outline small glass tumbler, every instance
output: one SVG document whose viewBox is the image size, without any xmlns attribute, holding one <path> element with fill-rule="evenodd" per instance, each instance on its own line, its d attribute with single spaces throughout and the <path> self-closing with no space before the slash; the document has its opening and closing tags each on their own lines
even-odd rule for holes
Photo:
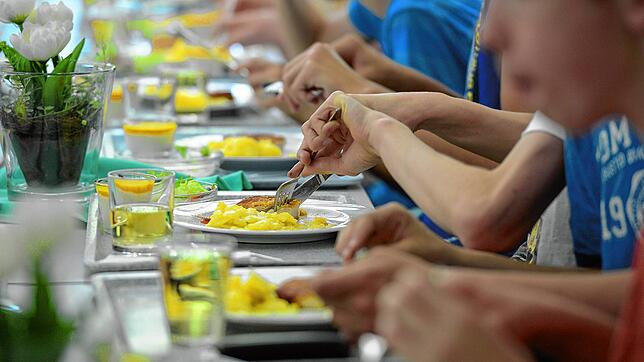
<svg viewBox="0 0 644 362">
<path fill-rule="evenodd" d="M 152 169 L 131 169 L 113 171 L 108 174 L 108 178 L 110 201 L 111 226 L 113 239 L 113 248 L 118 251 L 140 253 L 151 253 L 158 242 L 165 242 L 171 239 L 173 228 L 174 191 L 175 173 L 172 171 Z"/>
<path fill-rule="evenodd" d="M 174 107 L 176 92 L 176 82 L 175 78 L 151 77 L 129 78 L 125 83 L 125 98 L 126 118 L 123 127 L 125 142 L 134 157 L 167 157 L 173 148 L 177 126 Z"/>
<path fill-rule="evenodd" d="M 109 191 L 108 178 L 101 178 L 95 182 L 95 189 L 97 194 L 98 204 L 99 217 L 103 231 L 107 232 L 111 232 L 111 227 Z"/>
<path fill-rule="evenodd" d="M 232 265 L 231 256 L 236 246 L 236 239 L 227 236 L 223 236 L 215 241 L 206 243 L 184 243 L 161 246 L 158 250 L 160 257 L 160 270 L 162 275 L 163 297 L 169 327 L 173 343 L 184 345 L 209 345 L 217 342 L 225 335 L 225 309 L 224 302 L 226 290 L 227 278 Z"/>
<path fill-rule="evenodd" d="M 175 119 L 174 101 L 176 92 L 176 79 L 172 77 L 158 77 L 151 76 L 147 77 L 136 77 L 125 79 L 124 86 L 126 121 L 134 123 L 145 121 L 166 121 Z"/>
</svg>

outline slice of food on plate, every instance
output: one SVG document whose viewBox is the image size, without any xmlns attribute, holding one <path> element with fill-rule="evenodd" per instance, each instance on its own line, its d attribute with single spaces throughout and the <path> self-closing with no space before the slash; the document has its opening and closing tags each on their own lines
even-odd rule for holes
<svg viewBox="0 0 644 362">
<path fill-rule="evenodd" d="M 263 278 L 255 272 L 251 272 L 247 279 L 244 281 L 241 276 L 229 276 L 227 283 L 227 289 L 225 297 L 225 304 L 226 312 L 232 314 L 266 315 L 285 314 L 295 314 L 304 309 L 324 310 L 324 305 L 311 289 L 308 290 L 314 294 L 312 296 L 308 291 L 305 296 L 300 292 L 301 296 L 292 301 L 281 297 L 277 291 L 283 288 L 271 283 Z M 317 298 L 318 302 L 312 302 L 313 298 Z"/>
<path fill-rule="evenodd" d="M 268 212 L 275 211 L 273 209 L 275 201 L 275 197 L 267 196 L 251 196 L 240 201 L 236 204 L 247 209 L 254 209 L 261 212 Z M 306 216 L 306 212 L 304 209 L 300 209 L 301 201 L 297 200 L 290 200 L 287 204 L 278 209 L 276 212 L 285 212 L 297 219 Z"/>
<path fill-rule="evenodd" d="M 298 217 L 307 215 L 306 211 L 299 209 L 299 202 L 294 203 L 290 203 L 283 209 L 281 209 L 276 212 L 267 207 L 274 202 L 263 198 L 256 198 L 254 199 L 245 199 L 234 205 L 228 205 L 223 202 L 219 202 L 216 208 L 210 217 L 202 219 L 202 223 L 210 227 L 225 229 L 259 231 L 278 231 L 291 230 L 324 229 L 333 226 L 325 217 L 303 218 L 297 218 L 292 215 L 298 215 Z M 256 207 L 267 209 L 270 211 L 259 211 Z"/>
</svg>

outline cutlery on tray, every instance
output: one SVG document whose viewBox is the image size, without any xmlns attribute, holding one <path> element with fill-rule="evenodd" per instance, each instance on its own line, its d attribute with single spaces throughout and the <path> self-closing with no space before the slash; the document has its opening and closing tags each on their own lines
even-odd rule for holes
<svg viewBox="0 0 644 362">
<path fill-rule="evenodd" d="M 233 252 L 232 259 L 237 264 L 253 264 L 257 261 L 269 261 L 279 263 L 285 263 L 285 260 L 281 258 L 254 252 L 245 250 L 238 250 Z"/>
</svg>

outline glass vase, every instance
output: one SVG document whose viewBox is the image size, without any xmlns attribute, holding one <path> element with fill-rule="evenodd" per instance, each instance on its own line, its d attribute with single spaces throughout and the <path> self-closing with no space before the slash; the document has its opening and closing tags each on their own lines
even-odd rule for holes
<svg viewBox="0 0 644 362">
<path fill-rule="evenodd" d="M 104 119 L 110 98 L 115 68 L 110 64 L 79 63 L 74 73 L 53 74 L 16 72 L 6 63 L 0 63 L 0 123 L 2 129 L 4 161 L 6 165 L 8 194 L 11 201 L 27 196 L 43 199 L 65 198 L 80 201 L 86 200 L 93 190 L 98 171 L 98 160 L 102 144 Z"/>
</svg>

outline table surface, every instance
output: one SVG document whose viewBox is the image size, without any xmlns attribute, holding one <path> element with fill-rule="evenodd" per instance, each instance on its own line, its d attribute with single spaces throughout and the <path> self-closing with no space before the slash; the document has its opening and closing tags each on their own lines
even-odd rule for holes
<svg viewBox="0 0 644 362">
<path fill-rule="evenodd" d="M 67 318 L 74 319 L 82 315 L 87 309 L 92 307 L 92 300 L 94 293 L 90 280 L 91 275 L 83 263 L 86 234 L 86 225 L 80 225 L 74 232 L 69 242 L 54 246 L 49 256 L 45 260 L 45 267 L 49 276 L 52 292 L 58 304 L 60 313 Z M 312 265 L 338 265 L 341 261 L 334 251 L 334 240 L 297 244 L 240 244 L 240 249 L 253 251 L 281 258 L 285 260 L 301 261 L 306 260 Z M 7 297 L 18 305 L 25 309 L 29 307 L 34 289 L 29 268 L 25 267 L 6 277 L 7 287 Z M 372 208 L 371 203 L 364 189 L 360 185 L 343 189 L 317 191 L 321 194 L 340 194 L 345 195 L 357 204 Z M 258 125 L 260 119 L 253 117 L 253 119 L 237 121 L 236 125 L 241 126 Z M 0 223 L 0 237 L 7 234 L 14 225 Z M 290 125 L 280 121 L 271 125 L 277 127 Z M 264 118 L 262 126 L 271 126 Z"/>
</svg>

